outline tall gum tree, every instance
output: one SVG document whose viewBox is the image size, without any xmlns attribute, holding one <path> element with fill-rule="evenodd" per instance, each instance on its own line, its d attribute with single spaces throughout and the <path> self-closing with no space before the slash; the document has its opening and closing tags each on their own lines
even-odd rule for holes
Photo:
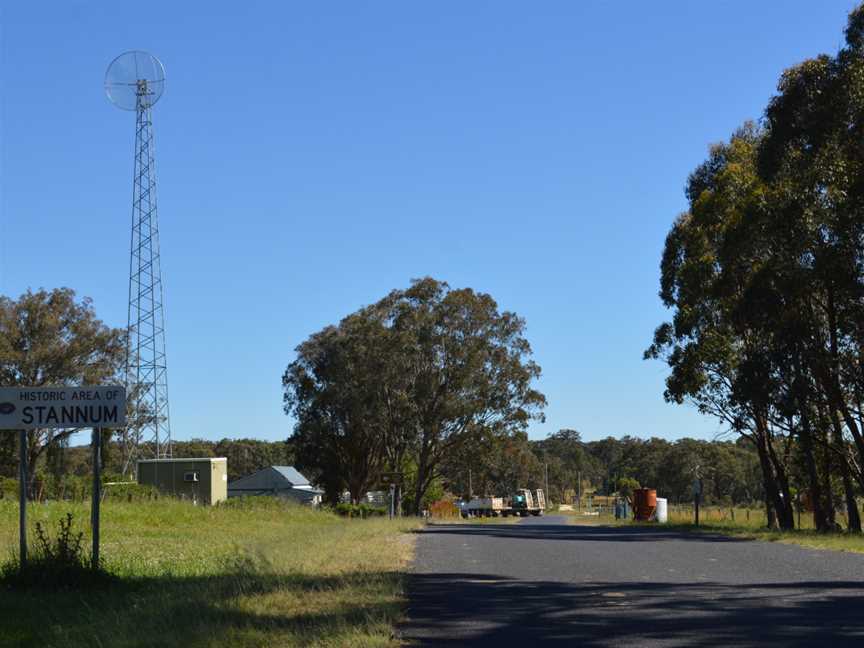
<svg viewBox="0 0 864 648">
<path fill-rule="evenodd" d="M 417 472 L 411 508 L 419 512 L 424 493 L 440 473 L 442 462 L 450 455 L 458 452 L 472 440 L 486 434 L 498 436 L 525 430 L 532 419 L 541 419 L 546 399 L 532 384 L 540 375 L 541 369 L 531 358 L 531 347 L 524 335 L 526 321 L 511 312 L 500 312 L 492 296 L 469 289 L 451 289 L 448 284 L 427 277 L 413 282 L 407 290 L 395 291 L 377 305 L 388 312 L 389 327 L 402 339 L 401 353 L 411 374 L 410 389 L 406 398 L 412 405 L 411 427 L 414 437 Z"/>
<path fill-rule="evenodd" d="M 789 461 L 798 462 L 819 530 L 834 529 L 834 480 L 841 484 L 849 531 L 861 532 L 856 496 L 864 489 L 864 369 L 861 358 L 864 339 L 864 44 L 864 10 L 860 6 L 849 15 L 845 46 L 834 56 L 822 55 L 786 70 L 759 129 L 745 126 L 728 144 L 715 147 L 709 160 L 693 173 L 688 184 L 689 212 L 678 220 L 668 236 L 662 264 L 661 297 L 676 312 L 672 322 L 660 326 L 647 356 L 664 356 L 671 367 L 666 396 L 673 400 L 692 398 L 708 413 L 716 414 L 740 431 L 746 429 L 756 443 L 766 480 L 766 495 L 783 528 L 789 526 Z"/>
<path fill-rule="evenodd" d="M 306 462 L 328 485 L 331 493 L 345 484 L 354 500 L 367 488 L 379 483 L 384 468 L 397 472 L 410 468 L 414 482 L 407 508 L 416 514 L 430 485 L 441 476 L 445 461 L 491 437 L 511 437 L 526 430 L 531 419 L 541 419 L 546 398 L 532 386 L 541 369 L 531 358 L 531 348 L 524 336 L 525 321 L 511 312 L 500 312 L 491 296 L 468 289 L 452 290 L 446 283 L 425 277 L 344 319 L 338 327 L 328 327 L 297 347 L 298 359 L 290 364 L 283 377 L 286 410 L 297 422 L 292 440 L 301 462 Z"/>
</svg>

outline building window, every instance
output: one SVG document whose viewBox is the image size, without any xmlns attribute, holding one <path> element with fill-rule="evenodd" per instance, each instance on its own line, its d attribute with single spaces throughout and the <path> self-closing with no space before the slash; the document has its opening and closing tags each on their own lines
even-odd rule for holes
<svg viewBox="0 0 864 648">
<path fill-rule="evenodd" d="M 199 474 L 196 470 L 191 472 L 184 473 L 184 482 L 199 482 Z"/>
</svg>

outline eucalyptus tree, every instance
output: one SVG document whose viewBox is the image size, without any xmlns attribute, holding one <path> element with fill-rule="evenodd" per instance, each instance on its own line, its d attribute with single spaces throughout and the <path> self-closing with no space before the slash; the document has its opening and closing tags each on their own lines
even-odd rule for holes
<svg viewBox="0 0 864 648">
<path fill-rule="evenodd" d="M 513 313 L 500 310 L 490 295 L 467 289 L 451 289 L 448 284 L 427 277 L 413 282 L 409 289 L 393 291 L 373 307 L 387 313 L 388 328 L 397 338 L 401 365 L 408 374 L 405 399 L 410 405 L 408 422 L 411 432 L 417 473 L 411 508 L 417 512 L 427 487 L 440 475 L 443 462 L 450 456 L 464 450 L 471 441 L 486 435 L 505 436 L 526 430 L 530 419 L 541 419 L 546 398 L 532 385 L 540 375 L 540 368 L 531 358 L 531 347 L 524 335 L 525 321 Z"/>
<path fill-rule="evenodd" d="M 833 459 L 842 480 L 850 529 L 861 531 L 852 479 L 864 489 L 864 429 L 861 403 L 864 396 L 864 374 L 860 360 L 864 341 L 864 173 L 864 12 L 860 6 L 851 13 L 846 31 L 846 46 L 835 56 L 822 55 L 785 71 L 779 89 L 766 110 L 766 134 L 760 153 L 760 173 L 772 187 L 772 232 L 779 244 L 775 253 L 797 272 L 798 298 L 794 303 L 799 318 L 807 323 L 807 330 L 801 341 L 806 369 L 810 372 L 820 408 L 830 423 Z"/>
<path fill-rule="evenodd" d="M 297 347 L 297 359 L 287 367 L 282 379 L 285 412 L 294 416 L 296 422 L 291 441 L 300 467 L 308 470 L 318 484 L 324 487 L 327 500 L 336 503 L 343 489 L 347 489 L 353 503 L 358 503 L 365 492 L 378 483 L 386 458 L 384 427 L 385 423 L 384 403 L 380 397 L 379 380 L 389 359 L 382 344 L 384 332 L 381 322 L 362 312 L 347 316 L 338 326 L 328 326 Z"/>
<path fill-rule="evenodd" d="M 786 463 L 779 447 L 783 442 L 775 424 L 778 383 L 768 334 L 758 321 L 760 310 L 753 305 L 769 303 L 774 297 L 771 284 L 763 280 L 770 270 L 762 265 L 764 239 L 756 235 L 762 223 L 764 188 L 756 172 L 756 154 L 762 133 L 750 123 L 738 131 L 727 144 L 713 146 L 708 160 L 697 168 L 689 178 L 686 192 L 691 209 L 677 218 L 666 240 L 661 266 L 661 300 L 674 312 L 672 321 L 659 326 L 645 357 L 665 359 L 671 370 L 666 382 L 665 398 L 672 402 L 693 401 L 701 412 L 718 417 L 732 429 L 750 439 L 757 450 L 762 468 L 770 522 L 776 518 L 781 528 L 791 528 L 794 524 Z"/>
<path fill-rule="evenodd" d="M 285 411 L 297 420 L 291 441 L 300 464 L 314 472 L 331 497 L 345 487 L 355 501 L 364 491 L 380 482 L 383 471 L 411 471 L 413 488 L 408 509 L 418 513 L 426 491 L 442 474 L 443 465 L 485 439 L 511 437 L 525 431 L 530 420 L 541 417 L 546 398 L 532 386 L 541 369 L 531 358 L 531 347 L 523 335 L 526 322 L 511 312 L 500 312 L 491 296 L 468 289 L 452 290 L 446 283 L 425 277 L 344 318 L 341 323 L 315 334 L 297 348 L 297 359 L 289 365 L 283 377 Z"/>
<path fill-rule="evenodd" d="M 860 6 L 849 15 L 845 45 L 836 56 L 823 55 L 786 70 L 760 128 L 746 126 L 727 144 L 715 147 L 709 160 L 693 173 L 688 184 L 689 211 L 676 222 L 667 240 L 662 266 L 661 297 L 676 312 L 673 321 L 659 327 L 647 356 L 665 356 L 672 371 L 666 385 L 669 400 L 694 399 L 703 411 L 721 416 L 733 428 L 751 437 L 759 450 L 768 496 L 784 527 L 789 524 L 789 467 L 792 462 L 809 492 L 818 529 L 834 528 L 834 475 L 841 481 L 849 530 L 861 531 L 855 488 L 864 490 L 864 384 L 864 146 L 864 10 Z"/>
</svg>

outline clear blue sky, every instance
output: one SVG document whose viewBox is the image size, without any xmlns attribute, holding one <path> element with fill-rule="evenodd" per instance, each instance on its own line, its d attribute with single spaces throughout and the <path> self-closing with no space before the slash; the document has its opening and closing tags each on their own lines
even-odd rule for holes
<svg viewBox="0 0 864 648">
<path fill-rule="evenodd" d="M 807 57 L 838 49 L 852 0 L 816 2 L 370 2 L 116 3 L 58 1 L 6 3 L 0 11 L 2 54 L 0 121 L 0 293 L 16 296 L 28 288 L 68 286 L 93 299 L 98 315 L 111 326 L 125 326 L 134 116 L 109 106 L 102 90 L 102 75 L 111 58 L 128 49 L 148 49 L 164 60 L 168 82 L 155 116 L 163 270 L 167 307 L 169 383 L 174 438 L 287 437 L 293 424 L 281 411 L 281 373 L 307 335 L 425 274 L 492 294 L 501 306 L 525 316 L 548 401 L 547 422 L 531 427 L 535 439 L 563 427 L 577 427 L 589 439 L 622 434 L 713 437 L 717 423 L 662 401 L 664 365 L 640 359 L 655 327 L 666 315 L 657 297 L 660 254 L 666 231 L 685 204 L 682 188 L 689 172 L 704 159 L 709 143 L 726 138 L 743 121 L 759 117 L 783 69 Z"/>
</svg>

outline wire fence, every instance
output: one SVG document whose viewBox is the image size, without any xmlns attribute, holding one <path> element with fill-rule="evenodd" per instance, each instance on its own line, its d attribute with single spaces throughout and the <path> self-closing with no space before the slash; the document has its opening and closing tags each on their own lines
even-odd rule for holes
<svg viewBox="0 0 864 648">
<path fill-rule="evenodd" d="M 708 524 L 730 525 L 757 528 L 763 528 L 767 526 L 768 520 L 766 511 L 764 507 L 728 507 L 711 505 L 709 506 L 700 506 L 699 514 L 700 522 Z M 695 521 L 695 511 L 693 505 L 674 504 L 668 507 L 668 522 L 673 523 L 687 523 Z M 800 529 L 815 529 L 813 512 L 801 509 L 794 512 L 795 528 Z M 835 520 L 844 528 L 848 527 L 848 519 L 845 509 L 835 511 Z"/>
<path fill-rule="evenodd" d="M 712 505 L 700 505 L 699 514 L 700 523 L 707 524 L 757 528 L 767 528 L 768 518 L 764 506 L 726 506 Z M 614 517 L 614 497 L 597 496 L 579 503 L 574 503 L 573 514 L 585 516 L 595 516 L 601 518 Z M 668 523 L 687 524 L 695 521 L 694 504 L 668 503 L 667 518 Z M 795 529 L 815 530 L 813 511 L 796 508 L 794 513 Z M 844 528 L 848 528 L 848 518 L 845 509 L 837 509 L 835 513 L 835 521 Z M 862 518 L 864 518 L 864 505 L 862 505 Z"/>
</svg>

